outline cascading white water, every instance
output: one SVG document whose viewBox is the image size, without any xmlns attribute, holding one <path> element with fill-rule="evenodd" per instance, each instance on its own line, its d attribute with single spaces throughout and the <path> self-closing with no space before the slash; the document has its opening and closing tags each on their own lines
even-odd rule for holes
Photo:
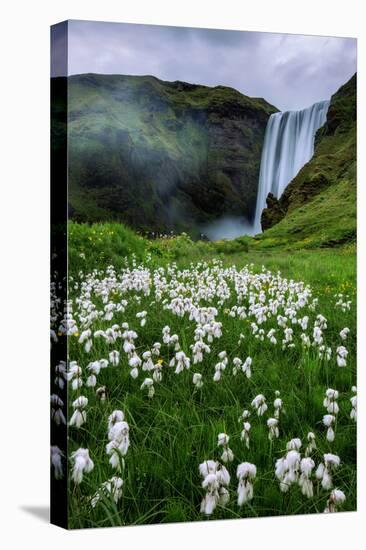
<svg viewBox="0 0 366 550">
<path fill-rule="evenodd" d="M 311 158 L 314 152 L 314 140 L 316 131 L 325 123 L 330 100 L 317 102 L 304 110 L 279 112 L 271 115 L 267 124 L 262 152 L 256 209 L 254 223 L 254 233 L 261 233 L 261 217 L 262 211 L 266 206 L 266 199 L 269 193 L 279 198 L 287 186 L 299 171 Z"/>
</svg>

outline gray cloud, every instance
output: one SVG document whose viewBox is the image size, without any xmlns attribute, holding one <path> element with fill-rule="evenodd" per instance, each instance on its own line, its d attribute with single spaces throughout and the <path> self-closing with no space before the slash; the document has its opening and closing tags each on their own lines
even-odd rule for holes
<svg viewBox="0 0 366 550">
<path fill-rule="evenodd" d="M 282 110 L 303 108 L 317 101 L 328 98 L 356 72 L 356 39 L 318 36 L 189 28 L 81 21 L 69 21 L 68 28 L 69 75 L 90 72 L 109 74 L 153 75 L 164 80 L 179 80 L 212 86 L 223 85 L 234 87 L 243 93 L 255 97 L 262 97 Z M 55 67 L 53 74 L 59 74 Z"/>
</svg>

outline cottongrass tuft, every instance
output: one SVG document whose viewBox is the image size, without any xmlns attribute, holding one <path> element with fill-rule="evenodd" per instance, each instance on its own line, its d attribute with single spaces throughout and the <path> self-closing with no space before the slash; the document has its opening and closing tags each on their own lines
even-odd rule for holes
<svg viewBox="0 0 366 550">
<path fill-rule="evenodd" d="M 327 504 L 324 513 L 332 513 L 337 512 L 339 507 L 345 502 L 346 498 L 344 492 L 339 489 L 334 489 L 331 493 L 327 501 Z"/>
<path fill-rule="evenodd" d="M 255 465 L 247 462 L 245 462 L 238 465 L 237 470 L 237 477 L 239 481 L 237 490 L 238 498 L 237 502 L 239 507 L 240 507 L 245 503 L 253 499 L 253 482 L 256 476 L 257 470 Z"/>
<path fill-rule="evenodd" d="M 218 504 L 225 506 L 229 501 L 229 493 L 226 488 L 230 482 L 230 477 L 229 473 L 225 467 L 217 462 L 212 460 L 207 460 L 199 465 L 199 471 L 203 479 L 202 484 L 202 488 L 206 489 L 206 494 L 201 502 L 200 511 L 206 515 L 212 515 Z"/>
<path fill-rule="evenodd" d="M 114 476 L 105 482 L 103 482 L 91 499 L 91 506 L 94 508 L 98 503 L 103 496 L 112 496 L 113 500 L 116 505 L 122 496 L 122 487 L 124 483 L 122 477 Z"/>
<path fill-rule="evenodd" d="M 94 466 L 94 462 L 92 460 L 89 455 L 89 450 L 84 448 L 80 448 L 71 454 L 71 460 L 73 463 L 72 478 L 75 484 L 79 484 L 82 482 L 84 473 L 89 473 L 93 470 Z"/>
<path fill-rule="evenodd" d="M 80 396 L 72 403 L 73 409 L 74 407 L 74 412 L 70 419 L 69 424 L 70 426 L 74 426 L 79 429 L 86 421 L 87 417 L 86 408 L 88 404 L 88 399 L 84 396 Z"/>
</svg>

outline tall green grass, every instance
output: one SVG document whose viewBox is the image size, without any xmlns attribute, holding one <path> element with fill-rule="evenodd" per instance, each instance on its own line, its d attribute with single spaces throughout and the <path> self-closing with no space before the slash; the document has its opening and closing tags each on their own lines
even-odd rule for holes
<svg viewBox="0 0 366 550">
<path fill-rule="evenodd" d="M 281 493 L 274 475 L 274 461 L 285 453 L 286 441 L 297 436 L 305 442 L 308 431 L 315 431 L 317 438 L 316 464 L 321 461 L 324 451 L 340 455 L 342 463 L 334 478 L 334 484 L 345 492 L 347 498 L 343 510 L 356 509 L 356 428 L 349 418 L 351 387 L 356 381 L 355 251 L 353 247 L 285 252 L 280 250 L 262 251 L 243 246 L 243 250 L 217 253 L 216 243 L 194 243 L 185 237 L 179 242 L 148 243 L 121 226 L 117 231 L 115 224 L 89 226 L 72 224 L 69 228 L 70 260 L 74 270 L 82 269 L 86 272 L 112 264 L 118 268 L 125 266 L 125 255 L 148 259 L 150 265 L 164 265 L 173 259 L 181 267 L 189 267 L 190 262 L 220 256 L 226 265 L 242 266 L 251 262 L 259 272 L 263 265 L 273 271 L 280 270 L 284 276 L 309 283 L 319 298 L 319 310 L 328 320 L 327 345 L 339 345 L 339 331 L 347 325 L 350 329 L 348 368 L 337 368 L 334 356 L 329 364 L 319 359 L 314 350 L 304 351 L 298 348 L 286 352 L 250 337 L 248 322 L 221 315 L 224 326 L 224 336 L 212 344 L 212 352 L 196 370 L 204 374 L 204 387 L 194 392 L 192 378 L 195 367 L 178 375 L 165 368 L 163 382 L 157 385 L 155 397 L 150 401 L 140 387 L 142 379 L 132 380 L 125 356 L 121 354 L 122 366 L 101 370 L 97 384 L 107 386 L 107 401 L 102 405 L 96 401 L 92 391 L 87 391 L 89 402 L 87 423 L 79 430 L 70 427 L 70 452 L 86 444 L 95 463 L 95 470 L 85 476 L 81 485 L 75 488 L 70 483 L 70 528 L 166 522 L 203 520 L 199 507 L 203 494 L 197 465 L 205 459 L 220 459 L 216 436 L 222 431 L 228 433 L 235 460 L 229 467 L 231 476 L 229 505 L 216 510 L 211 519 L 323 512 L 328 492 L 317 488 L 313 499 L 307 500 L 296 485 L 285 495 Z M 190 355 L 189 345 L 193 339 L 193 324 L 186 319 L 172 316 L 149 298 L 143 298 L 140 305 L 131 300 L 126 312 L 113 319 L 113 323 L 129 322 L 139 332 L 138 353 L 148 349 L 154 341 L 161 341 L 161 330 L 166 323 L 178 335 L 184 351 Z M 130 426 L 131 445 L 126 457 L 122 500 L 117 506 L 107 497 L 93 510 L 88 500 L 101 483 L 113 475 L 105 450 L 108 415 L 115 409 L 123 409 Z M 259 392 L 266 396 L 271 417 L 275 390 L 281 391 L 285 412 L 280 421 L 280 439 L 270 444 L 265 417 L 259 418 L 252 414 L 251 446 L 248 451 L 240 440 L 241 425 L 237 418 Z M 251 356 L 253 360 L 253 378 L 233 377 L 229 368 L 218 385 L 212 379 L 215 359 L 221 350 L 226 350 L 230 358 Z M 236 465 L 243 461 L 254 462 L 258 471 L 252 503 L 239 509 L 236 504 Z M 325 410 L 321 401 L 328 386 L 340 391 L 340 410 L 334 443 L 327 442 L 321 420 Z M 69 353 L 83 368 L 91 361 L 108 356 L 111 347 L 99 340 L 88 355 L 71 336 Z M 351 310 L 344 313 L 334 308 L 336 292 L 348 294 L 353 301 Z M 149 311 L 147 325 L 140 330 L 134 314 L 144 309 Z M 239 347 L 239 333 L 248 336 Z M 75 291 L 70 289 L 70 297 L 76 297 Z M 85 259 L 76 256 L 85 252 Z M 100 326 L 109 325 L 100 320 Z"/>
</svg>

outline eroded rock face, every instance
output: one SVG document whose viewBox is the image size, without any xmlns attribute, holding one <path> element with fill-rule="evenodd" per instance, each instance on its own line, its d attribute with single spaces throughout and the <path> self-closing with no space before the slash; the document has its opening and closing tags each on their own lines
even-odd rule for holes
<svg viewBox="0 0 366 550">
<path fill-rule="evenodd" d="M 323 127 L 318 130 L 315 140 L 315 150 L 313 158 L 306 164 L 289 184 L 278 201 L 271 193 L 267 198 L 267 208 L 263 210 L 261 221 L 262 229 L 266 230 L 278 223 L 291 211 L 307 203 L 329 186 L 341 180 L 352 170 L 356 161 L 356 75 L 355 75 L 332 96 L 327 115 L 327 120 Z"/>
<path fill-rule="evenodd" d="M 189 231 L 204 223 L 226 215 L 252 216 L 255 208 L 261 152 L 268 118 L 276 109 L 263 100 L 249 98 L 232 89 L 220 86 L 213 88 L 180 82 L 164 82 L 152 77 L 138 77 L 90 74 L 69 77 L 69 197 L 74 219 L 82 221 L 120 220 L 138 229 Z"/>
<path fill-rule="evenodd" d="M 282 220 L 286 212 L 282 208 L 278 199 L 271 193 L 269 193 L 266 200 L 267 207 L 262 211 L 261 218 L 261 222 L 262 230 L 264 231 L 268 229 L 277 223 Z"/>
</svg>

